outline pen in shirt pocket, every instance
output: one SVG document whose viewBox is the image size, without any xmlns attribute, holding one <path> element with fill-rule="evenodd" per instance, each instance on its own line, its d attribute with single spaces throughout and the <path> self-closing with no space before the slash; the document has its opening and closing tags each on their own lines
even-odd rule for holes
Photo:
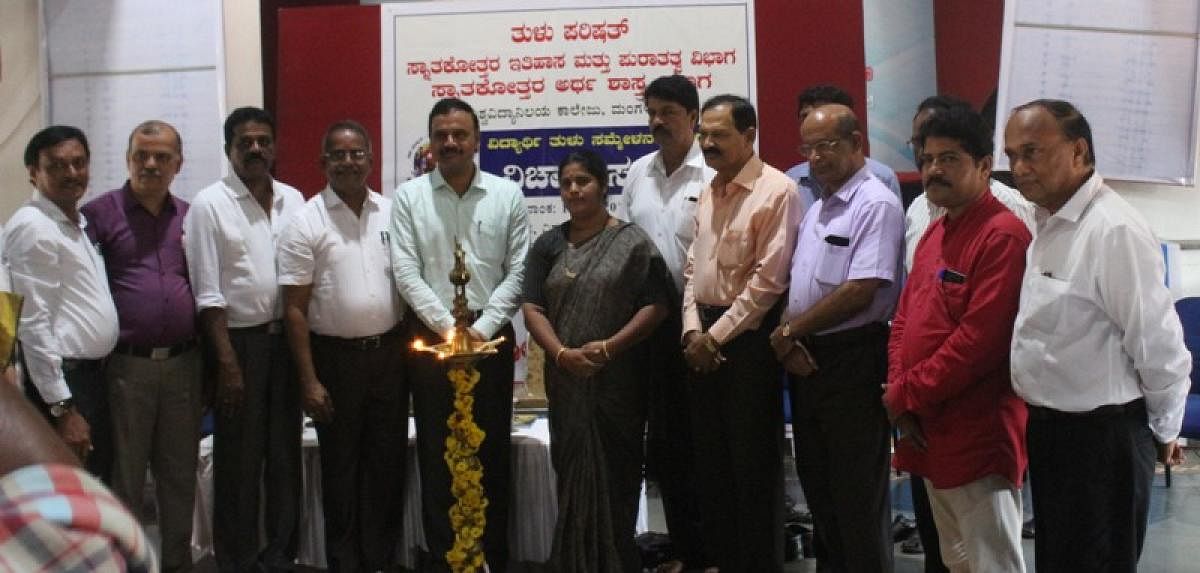
<svg viewBox="0 0 1200 573">
<path fill-rule="evenodd" d="M 380 231 L 381 241 L 384 246 L 388 245 L 389 241 L 389 236 L 388 231 L 384 230 Z"/>
</svg>

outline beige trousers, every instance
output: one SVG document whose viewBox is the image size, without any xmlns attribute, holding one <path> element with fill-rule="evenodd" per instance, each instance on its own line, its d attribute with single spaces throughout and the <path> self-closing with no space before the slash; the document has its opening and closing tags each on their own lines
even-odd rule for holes
<svg viewBox="0 0 1200 573">
<path fill-rule="evenodd" d="M 937 489 L 926 479 L 930 504 L 937 528 L 943 562 L 952 573 L 989 573 L 996 572 L 1025 573 L 1021 544 L 1022 511 L 1020 490 L 1005 478 L 992 474 L 956 488 Z"/>
<path fill-rule="evenodd" d="M 202 372 L 201 351 L 196 348 L 165 360 L 156 360 L 113 353 L 106 366 L 105 378 L 108 389 L 114 447 L 112 489 L 134 514 L 141 516 L 147 466 L 153 475 L 161 536 L 161 563 L 164 571 L 186 571 L 191 569 L 191 538 L 200 424 L 202 412 Z"/>
</svg>

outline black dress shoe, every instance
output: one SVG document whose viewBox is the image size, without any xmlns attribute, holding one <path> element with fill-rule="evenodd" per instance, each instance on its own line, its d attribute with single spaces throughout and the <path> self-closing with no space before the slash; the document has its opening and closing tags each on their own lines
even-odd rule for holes
<svg viewBox="0 0 1200 573">
<path fill-rule="evenodd" d="M 920 554 L 924 554 L 924 548 L 919 534 L 915 531 L 913 531 L 908 538 L 903 541 L 900 546 L 902 554 L 908 554 L 913 555 Z"/>
<path fill-rule="evenodd" d="M 916 530 L 916 525 L 914 520 L 901 515 L 898 515 L 894 517 L 891 527 L 891 531 L 893 542 L 900 542 L 909 538 Z"/>
</svg>

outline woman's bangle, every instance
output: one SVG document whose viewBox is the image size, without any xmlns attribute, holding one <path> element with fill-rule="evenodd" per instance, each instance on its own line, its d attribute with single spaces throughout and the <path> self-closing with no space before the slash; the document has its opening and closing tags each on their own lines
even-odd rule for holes
<svg viewBox="0 0 1200 573">
<path fill-rule="evenodd" d="M 607 339 L 602 341 L 602 352 L 604 355 L 606 362 L 611 361 L 611 357 L 608 350 L 607 345 Z"/>
<path fill-rule="evenodd" d="M 560 360 L 563 353 L 569 349 L 564 345 L 556 352 L 555 358 L 555 362 L 556 366 L 560 366 Z"/>
</svg>

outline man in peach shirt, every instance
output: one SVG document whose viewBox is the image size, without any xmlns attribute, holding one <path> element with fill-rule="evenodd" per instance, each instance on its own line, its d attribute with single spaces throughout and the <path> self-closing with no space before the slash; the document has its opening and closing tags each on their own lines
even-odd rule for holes
<svg viewBox="0 0 1200 573">
<path fill-rule="evenodd" d="M 745 98 L 721 94 L 702 105 L 699 138 L 706 163 L 718 173 L 698 201 L 695 236 L 684 269 L 683 339 L 685 359 L 692 372 L 691 414 L 700 494 L 705 566 L 728 572 L 746 571 L 769 572 L 782 570 L 782 402 L 779 381 L 783 373 L 768 344 L 768 336 L 779 320 L 782 293 L 787 289 L 790 262 L 802 209 L 794 182 L 781 172 L 765 164 L 753 152 L 757 123 L 754 107 Z"/>
</svg>

